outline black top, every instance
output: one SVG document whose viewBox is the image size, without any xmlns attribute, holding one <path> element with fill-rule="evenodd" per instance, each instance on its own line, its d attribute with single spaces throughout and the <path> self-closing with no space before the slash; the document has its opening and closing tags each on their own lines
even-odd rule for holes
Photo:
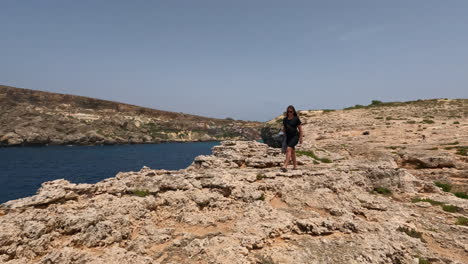
<svg viewBox="0 0 468 264">
<path fill-rule="evenodd" d="M 283 125 L 287 136 L 290 137 L 298 135 L 298 127 L 301 123 L 300 119 L 298 117 L 294 116 L 290 121 L 286 116 L 283 120 Z"/>
</svg>

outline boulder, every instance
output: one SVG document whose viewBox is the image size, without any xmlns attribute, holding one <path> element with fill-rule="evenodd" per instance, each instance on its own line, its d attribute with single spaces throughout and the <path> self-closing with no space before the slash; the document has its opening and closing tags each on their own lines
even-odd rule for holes
<svg viewBox="0 0 468 264">
<path fill-rule="evenodd" d="M 24 140 L 21 136 L 13 132 L 10 132 L 1 137 L 0 141 L 2 144 L 12 146 L 19 145 L 23 144 Z"/>
</svg>

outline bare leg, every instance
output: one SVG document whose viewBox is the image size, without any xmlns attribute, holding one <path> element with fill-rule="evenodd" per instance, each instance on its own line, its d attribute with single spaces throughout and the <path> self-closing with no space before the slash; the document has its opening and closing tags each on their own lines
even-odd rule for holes
<svg viewBox="0 0 468 264">
<path fill-rule="evenodd" d="M 291 153 L 292 149 L 291 147 L 287 147 L 286 156 L 285 162 L 284 163 L 283 168 L 287 168 L 288 164 L 290 163 L 291 157 Z"/>
<path fill-rule="evenodd" d="M 293 168 L 296 169 L 297 169 L 297 165 L 296 154 L 295 149 L 292 149 L 291 156 L 293 163 Z"/>
</svg>

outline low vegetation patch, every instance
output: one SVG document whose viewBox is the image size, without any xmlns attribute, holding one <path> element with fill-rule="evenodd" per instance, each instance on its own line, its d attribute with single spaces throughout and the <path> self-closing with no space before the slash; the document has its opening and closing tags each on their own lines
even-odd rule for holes
<svg viewBox="0 0 468 264">
<path fill-rule="evenodd" d="M 411 124 L 415 124 L 417 122 L 413 120 L 409 120 L 405 123 Z"/>
<path fill-rule="evenodd" d="M 444 183 L 436 181 L 437 182 L 434 182 L 435 185 L 440 188 L 445 192 L 450 192 L 450 191 L 452 187 L 450 184 L 446 183 Z"/>
<path fill-rule="evenodd" d="M 424 121 L 423 119 L 421 123 L 430 124 L 434 124 L 435 122 L 433 120 L 429 119 L 424 119 Z"/>
<path fill-rule="evenodd" d="M 460 122 L 458 121 L 454 121 L 453 124 L 460 124 Z"/>
<path fill-rule="evenodd" d="M 392 194 L 391 190 L 388 189 L 384 187 L 377 187 L 373 189 L 373 192 L 376 193 L 384 195 L 390 195 Z"/>
<path fill-rule="evenodd" d="M 454 194 L 456 197 L 464 199 L 468 199 L 468 194 L 465 192 L 455 192 Z"/>
<path fill-rule="evenodd" d="M 443 203 L 444 202 L 436 201 L 431 199 L 425 198 L 413 198 L 412 201 L 413 203 L 422 202 L 427 202 L 434 206 L 434 205 L 441 206 L 441 207 L 444 211 L 453 213 L 454 212 L 458 212 L 462 211 L 462 209 L 456 206 Z"/>
<path fill-rule="evenodd" d="M 256 176 L 257 181 L 258 180 L 261 180 L 267 177 L 266 176 L 266 175 L 262 173 L 258 173 Z"/>
<path fill-rule="evenodd" d="M 417 231 L 414 229 L 410 229 L 406 227 L 399 227 L 398 226 L 397 231 L 406 233 L 409 236 L 415 238 L 421 239 L 421 241 L 424 241 L 422 237 L 422 233 Z"/>
<path fill-rule="evenodd" d="M 136 196 L 143 197 L 150 195 L 150 192 L 147 190 L 134 190 L 133 189 L 132 194 Z"/>
<path fill-rule="evenodd" d="M 424 258 L 419 257 L 418 260 L 418 264 L 430 264 L 430 261 Z"/>
<path fill-rule="evenodd" d="M 265 201 L 265 195 L 266 194 L 262 193 L 258 200 Z"/>
<path fill-rule="evenodd" d="M 358 104 L 355 105 L 355 106 L 344 108 L 344 110 L 348 110 L 359 109 L 363 109 L 367 108 L 366 106 Z"/>
<path fill-rule="evenodd" d="M 446 147 L 443 149 L 448 150 L 456 149 L 456 153 L 454 153 L 460 155 L 464 156 L 468 156 L 468 146 L 455 146 L 451 147 Z"/>
<path fill-rule="evenodd" d="M 462 209 L 458 207 L 453 205 L 442 205 L 442 208 L 444 211 L 453 213 L 456 212 L 460 212 L 461 210 Z"/>
<path fill-rule="evenodd" d="M 438 201 L 437 201 L 427 198 L 420 198 L 416 197 L 416 198 L 411 199 L 412 203 L 423 202 L 427 202 L 431 204 L 432 205 L 442 205 L 445 203 Z"/>
<path fill-rule="evenodd" d="M 438 147 L 432 147 L 434 148 L 430 148 L 427 150 L 438 150 Z"/>
<path fill-rule="evenodd" d="M 313 151 L 301 151 L 300 150 L 296 151 L 296 153 L 298 156 L 302 156 L 303 155 L 308 156 L 312 158 L 317 161 L 319 161 L 323 163 L 332 163 L 332 160 L 331 160 L 327 158 L 319 158 L 318 155 L 317 157 Z"/>
<path fill-rule="evenodd" d="M 462 217 L 458 217 L 455 224 L 458 225 L 468 226 L 468 218 L 461 216 Z"/>
<path fill-rule="evenodd" d="M 323 111 L 322 109 L 323 113 L 328 113 L 333 112 L 336 110 L 334 109 L 323 109 Z"/>
<path fill-rule="evenodd" d="M 444 145 L 457 145 L 460 143 L 458 141 L 454 141 L 456 142 L 441 144 Z"/>
<path fill-rule="evenodd" d="M 468 147 L 464 146 L 466 147 L 458 147 L 456 153 L 456 154 L 464 156 L 468 156 Z"/>
<path fill-rule="evenodd" d="M 390 149 L 394 150 L 399 148 L 402 149 L 406 149 L 406 146 L 389 146 L 384 148 L 389 149 Z"/>
</svg>

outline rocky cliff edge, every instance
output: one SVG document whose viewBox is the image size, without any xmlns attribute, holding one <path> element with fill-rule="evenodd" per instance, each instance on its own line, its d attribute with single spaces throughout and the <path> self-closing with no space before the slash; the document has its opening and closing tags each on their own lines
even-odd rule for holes
<svg viewBox="0 0 468 264">
<path fill-rule="evenodd" d="M 299 157 L 299 169 L 280 173 L 279 166 L 284 157 L 278 150 L 254 141 L 224 141 L 221 145 L 214 147 L 212 155 L 198 156 L 188 168 L 176 171 L 156 170 L 145 167 L 138 172 L 124 172 L 95 184 L 74 184 L 62 179 L 44 183 L 35 196 L 7 202 L 0 207 L 0 263 L 232 263 L 423 263 L 468 263 L 468 228 L 456 221 L 467 216 L 468 204 L 465 200 L 443 191 L 432 182 L 416 177 L 398 163 L 390 152 L 370 151 L 357 156 L 337 157 L 330 162 L 305 155 Z M 445 212 L 441 204 L 452 206 L 455 210 Z M 465 166 L 455 159 L 454 166 Z M 426 201 L 436 201 L 440 204 L 432 204 Z"/>
</svg>

